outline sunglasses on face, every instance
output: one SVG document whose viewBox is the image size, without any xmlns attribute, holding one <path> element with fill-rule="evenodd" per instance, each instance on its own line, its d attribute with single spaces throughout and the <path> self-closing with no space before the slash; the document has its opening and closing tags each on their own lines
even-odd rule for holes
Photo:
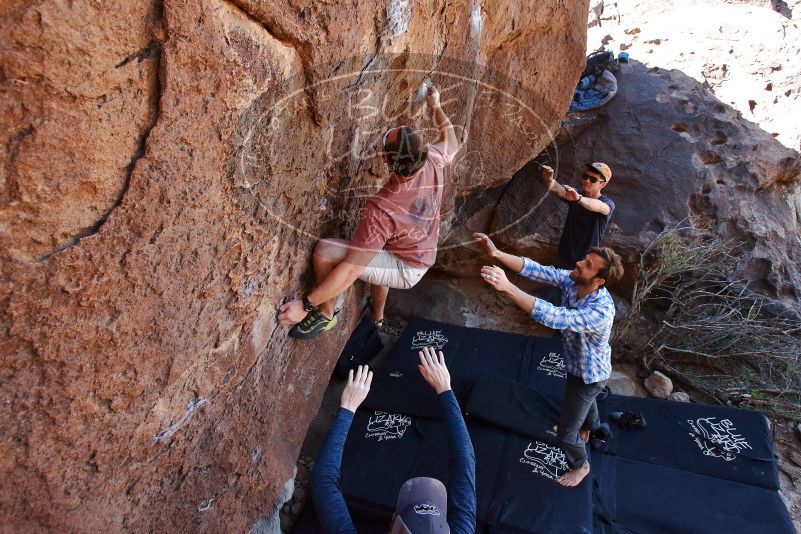
<svg viewBox="0 0 801 534">
<path fill-rule="evenodd" d="M 597 177 L 589 174 L 584 174 L 583 176 L 583 180 L 586 180 L 594 184 L 600 180 L 602 182 L 606 182 L 606 179 Z"/>
</svg>

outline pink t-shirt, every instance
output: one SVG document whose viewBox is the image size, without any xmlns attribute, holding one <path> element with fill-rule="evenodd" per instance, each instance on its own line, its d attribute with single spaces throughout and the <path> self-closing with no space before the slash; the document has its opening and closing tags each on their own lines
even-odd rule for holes
<svg viewBox="0 0 801 534">
<path fill-rule="evenodd" d="M 351 241 L 352 245 L 360 249 L 377 252 L 385 249 L 410 266 L 417 268 L 428 268 L 435 262 L 440 225 L 440 212 L 444 187 L 443 170 L 452 161 L 453 156 L 447 152 L 445 141 L 437 144 L 428 144 L 428 157 L 422 169 L 406 182 L 398 183 L 392 180 L 367 201 L 362 216 Z"/>
</svg>

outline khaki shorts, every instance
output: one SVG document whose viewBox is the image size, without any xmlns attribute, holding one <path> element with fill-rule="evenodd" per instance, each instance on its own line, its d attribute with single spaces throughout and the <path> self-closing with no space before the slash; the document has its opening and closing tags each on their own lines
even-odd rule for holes
<svg viewBox="0 0 801 534">
<path fill-rule="evenodd" d="M 381 250 L 372 260 L 365 269 L 359 279 L 374 285 L 384 286 L 397 289 L 409 289 L 419 282 L 423 275 L 427 272 L 428 268 L 416 268 L 409 265 L 402 261 L 386 250 Z"/>
</svg>

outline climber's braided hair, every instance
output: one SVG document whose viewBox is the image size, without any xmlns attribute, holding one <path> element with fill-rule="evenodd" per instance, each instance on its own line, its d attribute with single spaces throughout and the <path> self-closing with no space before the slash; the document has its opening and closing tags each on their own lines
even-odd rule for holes
<svg viewBox="0 0 801 534">
<path fill-rule="evenodd" d="M 404 126 L 399 128 L 397 136 L 393 141 L 388 140 L 384 145 L 384 151 L 388 158 L 388 165 L 393 172 L 401 176 L 412 176 L 422 168 L 427 159 L 427 146 L 425 141 L 421 135 L 411 128 Z"/>
</svg>

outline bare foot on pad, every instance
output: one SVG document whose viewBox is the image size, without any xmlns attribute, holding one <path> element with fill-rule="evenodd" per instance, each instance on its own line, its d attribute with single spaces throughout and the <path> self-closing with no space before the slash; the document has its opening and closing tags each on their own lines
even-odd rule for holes
<svg viewBox="0 0 801 534">
<path fill-rule="evenodd" d="M 590 468 L 589 464 L 586 460 L 581 467 L 575 468 L 568 471 L 564 474 L 556 479 L 556 482 L 561 485 L 567 487 L 574 487 L 580 484 L 583 479 L 590 473 Z"/>
</svg>

